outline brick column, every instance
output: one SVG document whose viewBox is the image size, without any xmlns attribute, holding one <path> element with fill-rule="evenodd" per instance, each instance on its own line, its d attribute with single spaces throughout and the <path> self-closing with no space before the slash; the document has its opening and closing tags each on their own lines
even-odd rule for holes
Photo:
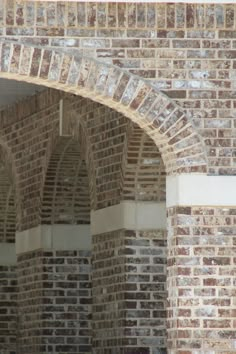
<svg viewBox="0 0 236 354">
<path fill-rule="evenodd" d="M 135 354 L 139 353 L 143 354 L 166 353 L 166 227 L 165 204 L 142 202 L 138 203 L 132 202 L 124 202 L 118 205 L 100 210 L 93 213 L 91 218 L 92 230 L 93 274 L 92 278 L 93 298 L 92 323 L 93 329 L 93 349 L 95 354 L 107 354 L 124 353 Z"/>
<path fill-rule="evenodd" d="M 16 272 L 16 261 L 15 244 L 11 243 L 1 243 L 0 246 L 0 353 L 5 354 L 15 354 L 17 349 L 16 337 L 17 331 L 17 295 Z"/>
<path fill-rule="evenodd" d="M 236 177 L 222 176 L 184 175 L 167 178 L 168 233 L 168 273 L 167 281 L 169 306 L 168 311 L 168 346 L 170 354 L 210 354 L 235 353 L 236 347 L 236 290 L 235 286 L 236 238 L 235 218 L 236 212 Z"/>
<path fill-rule="evenodd" d="M 89 225 L 41 225 L 41 226 L 16 234 L 17 263 L 17 270 L 19 289 L 19 349 L 17 354 L 67 353 L 91 353 L 91 326 L 90 322 L 91 314 L 91 281 L 90 277 L 91 263 L 91 242 Z"/>
</svg>

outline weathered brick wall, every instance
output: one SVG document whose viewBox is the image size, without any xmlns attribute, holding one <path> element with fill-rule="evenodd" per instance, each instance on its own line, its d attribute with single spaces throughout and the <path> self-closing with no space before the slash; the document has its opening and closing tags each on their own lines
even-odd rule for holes
<svg viewBox="0 0 236 354">
<path fill-rule="evenodd" d="M 73 152 L 69 153 L 63 150 L 64 143 L 58 142 L 59 126 L 59 100 L 64 97 L 66 104 L 68 118 L 72 123 L 70 134 L 75 138 L 72 149 L 77 149 L 78 159 L 80 154 L 87 166 L 89 177 L 89 189 L 92 209 L 97 209 L 116 204 L 123 199 L 129 199 L 134 192 L 140 195 L 135 200 L 153 200 L 152 192 L 160 199 L 164 201 L 165 187 L 165 176 L 164 167 L 157 149 L 149 137 L 139 128 L 122 115 L 111 109 L 86 99 L 64 94 L 53 90 L 46 90 L 30 99 L 17 104 L 1 112 L 1 137 L 11 152 L 11 158 L 15 168 L 14 179 L 17 187 L 16 194 L 18 215 L 17 216 L 17 228 L 21 230 L 35 226 L 40 223 L 42 218 L 44 223 L 49 223 L 53 213 L 57 213 L 55 205 L 56 199 L 60 210 L 59 192 L 55 188 L 56 182 L 61 184 L 60 178 L 65 180 L 61 172 L 66 173 L 68 178 L 75 178 L 73 161 L 76 157 Z M 63 169 L 61 152 L 71 161 L 70 174 L 67 160 Z M 72 191 L 68 191 L 68 204 Z M 43 197 L 42 214 L 40 216 L 41 203 Z M 59 165 L 54 165 L 60 161 L 61 170 L 59 174 Z M 84 206 L 88 210 L 88 200 Z M 54 219 L 58 219 L 58 215 L 53 215 Z M 67 205 L 72 211 L 74 207 Z M 133 154 L 138 154 L 135 160 Z M 55 190 L 50 189 L 53 184 Z M 88 198 L 88 194 L 82 198 Z M 55 156 L 51 155 L 55 151 Z M 155 193 L 152 188 L 156 188 Z"/>
<path fill-rule="evenodd" d="M 10 156 L 9 152 L 4 144 L 1 144 L 0 151 L 0 192 L 1 196 L 0 203 L 0 242 L 13 243 L 15 239 L 16 219 L 16 212 L 15 203 L 16 195 L 15 197 L 14 165 L 12 160 L 12 156 Z"/>
<path fill-rule="evenodd" d="M 52 48 L 66 52 L 94 58 L 103 63 L 112 64 L 151 81 L 156 88 L 164 92 L 182 106 L 204 140 L 209 163 L 209 173 L 214 174 L 235 174 L 234 163 L 234 120 L 233 112 L 235 104 L 234 99 L 235 38 L 235 5 L 205 4 L 160 4 L 72 3 L 24 2 L 16 4 L 12 1 L 4 0 L 1 5 L 1 13 L 0 22 L 2 27 L 0 40 L 14 40 L 27 45 L 37 45 L 37 49 L 33 55 L 34 69 L 37 73 L 41 52 L 39 48 Z M 7 63 L 8 55 L 6 50 L 2 58 L 2 64 Z M 45 56 L 51 56 L 50 52 L 45 52 Z M 15 47 L 16 54 L 21 48 Z M 18 58 L 13 64 L 17 67 Z M 33 76 L 38 74 L 31 72 Z"/>
<path fill-rule="evenodd" d="M 18 305 L 19 311 L 19 353 L 25 354 L 40 353 L 63 353 L 68 352 L 76 354 L 81 353 L 91 353 L 91 329 L 90 325 L 91 311 L 91 281 L 90 277 L 91 265 L 91 255 L 90 251 L 80 250 L 69 251 L 43 250 L 42 251 L 30 252 L 23 254 L 18 257 L 17 275 L 18 279 L 19 293 Z"/>
<path fill-rule="evenodd" d="M 163 200 L 165 190 L 163 165 L 155 145 L 142 132 L 146 130 L 159 148 L 168 173 L 190 172 L 235 175 L 235 91 L 235 5 L 123 3 L 18 2 L 7 0 L 0 2 L 0 75 L 35 82 L 75 93 L 81 92 L 85 99 L 66 95 L 72 114 L 72 135 L 80 141 L 80 152 L 87 165 L 91 206 L 95 210 L 117 204 L 123 199 L 142 200 Z M 169 334 L 168 346 L 171 353 L 213 351 L 234 353 L 234 267 L 234 210 L 187 208 L 170 211 L 168 288 L 170 300 L 168 312 Z M 15 177 L 18 229 L 23 230 L 41 223 L 41 202 L 44 187 L 44 204 L 42 216 L 45 224 L 60 219 L 60 196 L 57 195 L 58 208 L 48 214 L 47 191 L 56 138 L 58 134 L 59 99 L 66 96 L 58 91 L 49 90 L 24 104 L 19 104 L 1 114 L 0 124 L 3 142 L 9 147 Z M 124 301 L 123 293 L 113 292 L 104 307 L 99 301 L 102 290 L 99 277 L 108 282 L 103 267 L 110 263 L 105 251 L 99 249 L 98 241 L 107 246 L 103 237 L 110 237 L 115 262 L 122 265 L 125 274 L 120 274 L 120 284 L 128 285 L 126 275 L 133 277 L 125 268 L 129 254 L 116 257 L 115 251 L 118 246 L 126 253 L 125 234 L 117 240 L 114 235 L 96 235 L 94 241 L 96 276 L 94 284 L 98 297 L 94 305 L 95 346 L 102 354 L 104 345 L 110 352 L 117 344 L 150 351 L 165 344 L 163 310 L 153 310 L 151 300 Z M 133 310 L 127 309 L 130 303 L 148 316 L 158 316 L 156 323 L 144 322 L 150 329 L 144 336 L 119 322 L 122 311 L 127 305 L 126 318 Z M 150 296 L 154 298 L 153 277 L 151 272 L 145 275 L 150 282 L 141 289 L 151 289 Z M 107 312 L 114 314 L 113 330 L 109 331 L 111 322 L 106 322 Z M 28 352 L 35 350 L 38 344 L 26 343 Z M 139 124 L 142 130 L 132 125 L 121 113 Z M 141 284 L 136 281 L 131 293 L 135 295 Z M 113 108 L 118 112 L 90 101 L 87 97 Z M 136 257 L 140 248 L 135 246 L 130 252 Z M 49 350 L 67 350 L 64 346 L 56 349 L 53 343 Z M 73 59 L 72 55 L 93 59 L 89 60 Z M 155 333 L 153 328 L 158 322 L 162 327 Z M 116 286 L 116 273 L 109 286 Z M 146 163 L 151 154 L 152 166 L 147 167 Z M 159 94 L 156 90 L 164 92 L 172 101 Z M 138 316 L 135 325 L 142 327 L 141 320 Z M 165 277 L 164 268 L 157 281 Z M 159 305 L 164 306 L 163 297 Z M 140 235 L 136 235 L 135 241 L 139 240 Z M 113 300 L 120 296 L 118 303 Z"/>
<path fill-rule="evenodd" d="M 169 334 L 168 345 L 171 353 L 193 352 L 197 354 L 213 351 L 217 354 L 226 353 L 234 354 L 235 350 L 235 271 L 235 208 L 209 207 L 186 207 L 169 208 L 168 214 L 172 228 L 169 236 L 168 255 L 168 264 L 169 314 L 168 328 Z"/>
<path fill-rule="evenodd" d="M 10 265 L 0 265 L 0 351 L 5 354 L 11 354 L 16 353 L 17 327 L 17 294 L 16 273 L 16 266 Z"/>
<path fill-rule="evenodd" d="M 163 164 L 156 146 L 144 132 L 121 114 L 87 99 L 74 97 L 70 95 L 64 97 L 69 119 L 73 122 L 71 136 L 58 137 L 59 127 L 59 101 L 64 94 L 49 90 L 30 100 L 35 103 L 26 109 L 28 100 L 2 112 L 2 137 L 11 151 L 17 171 L 15 178 L 21 207 L 29 215 L 21 219 L 20 230 L 28 229 L 40 223 L 45 224 L 78 224 L 89 223 L 90 199 L 94 202 L 93 206 L 97 209 L 118 203 L 122 200 L 130 199 L 130 195 L 126 195 L 125 189 L 131 182 L 131 194 L 137 189 L 134 200 L 160 201 L 164 199 L 165 189 L 165 174 Z M 18 346 L 23 354 L 51 350 L 62 352 L 69 349 L 82 353 L 90 350 L 90 316 L 85 324 L 84 334 L 80 335 L 78 322 L 71 323 L 72 315 L 68 314 L 68 323 L 59 322 L 60 313 L 65 313 L 68 293 L 73 293 L 75 284 L 79 285 L 78 281 L 71 283 L 65 273 L 73 270 L 62 257 L 58 258 L 54 251 L 45 249 L 41 251 L 26 253 L 18 256 L 19 314 L 20 341 Z M 145 322 L 136 324 L 135 329 L 120 323 L 109 348 L 114 348 L 115 341 L 119 338 L 123 346 L 131 341 L 133 348 L 155 348 L 158 344 L 165 348 L 165 296 L 161 293 L 165 291 L 164 241 L 161 250 L 162 258 L 158 258 L 162 264 L 159 268 L 160 274 L 155 275 L 162 284 L 158 289 L 149 290 L 154 293 L 145 304 L 146 294 L 142 303 L 137 300 L 137 309 L 141 316 L 147 306 Z M 97 340 L 97 329 L 100 325 L 95 309 L 93 321 L 95 346 L 99 350 L 103 344 Z M 87 304 L 82 301 L 76 308 L 76 315 L 85 318 L 88 310 Z M 147 281 L 147 286 L 151 287 L 153 273 L 148 267 L 139 278 Z M 97 282 L 103 287 L 103 268 L 101 268 Z M 127 310 L 126 301 L 122 294 L 123 313 Z M 158 330 L 147 331 L 148 326 L 155 326 L 159 324 Z M 58 277 L 65 278 L 68 282 L 57 284 Z M 70 339 L 60 337 L 63 328 Z M 96 295 L 94 306 L 99 306 L 100 297 Z M 125 274 L 120 276 L 124 278 L 124 287 L 129 286 Z M 152 246 L 152 241 L 143 240 L 143 244 Z M 87 303 L 91 302 L 91 295 L 88 290 L 87 295 Z M 123 328 L 126 344 L 120 333 L 120 328 Z M 9 126 L 6 118 L 11 112 L 11 121 Z M 141 284 L 141 292 L 146 293 L 145 284 Z M 152 308 L 158 296 L 157 309 Z M 134 315 L 127 313 L 127 322 Z M 141 240 L 147 236 L 136 235 Z M 57 265 L 47 267 L 47 262 Z M 128 240 L 125 232 L 125 242 L 133 242 Z M 156 323 L 150 320 L 155 315 Z M 150 268 L 153 259 L 150 255 Z M 75 263 L 81 262 L 75 257 Z M 122 255 L 118 254 L 119 263 Z M 43 327 L 39 329 L 39 321 Z M 126 259 L 125 266 L 130 262 Z M 90 192 L 95 191 L 95 196 Z M 56 332 L 52 330 L 54 325 Z M 140 332 L 138 326 L 142 327 Z"/>
<path fill-rule="evenodd" d="M 15 200 L 15 195 L 14 188 L 10 182 L 10 178 L 6 171 L 4 164 L 2 164 L 0 168 L 1 173 L 0 174 L 0 193 L 1 197 L 0 202 L 0 242 L 14 242 L 15 238 L 16 219 Z"/>
<path fill-rule="evenodd" d="M 81 159 L 80 146 L 77 141 L 67 137 L 60 137 L 50 157 L 50 160 L 48 164 L 44 186 L 42 206 L 42 224 L 90 224 L 90 200 L 88 174 L 84 160 Z"/>
<path fill-rule="evenodd" d="M 127 152 L 124 156 L 124 173 L 123 200 L 148 201 L 164 202 L 166 198 L 166 178 L 165 167 L 159 151 L 154 143 L 143 130 L 136 125 L 132 124 L 131 126 L 131 130 L 128 134 L 128 141 Z"/>
<path fill-rule="evenodd" d="M 90 190 L 92 190 L 97 194 L 91 196 L 92 200 L 91 208 L 95 210 L 119 203 L 121 199 L 122 188 L 123 160 L 123 156 L 127 142 L 127 134 L 130 122 L 124 116 L 109 108 L 96 103 L 88 99 L 80 98 L 70 108 L 76 112 L 79 121 L 84 129 L 82 133 L 87 135 L 84 138 L 84 142 L 81 147 L 82 151 L 87 151 L 83 144 L 86 144 L 91 153 L 93 166 L 89 166 L 89 161 L 86 161 L 88 168 L 94 172 L 90 179 L 90 183 L 95 187 L 90 186 Z M 75 134 L 77 129 L 74 128 Z"/>
<path fill-rule="evenodd" d="M 8 250 L 13 250 L 13 244 L 15 241 L 16 215 L 15 204 L 15 191 L 13 179 L 13 172 L 10 157 L 6 147 L 1 146 L 0 151 L 0 213 L 0 352 L 6 354 L 11 354 L 16 353 L 17 345 L 17 297 L 18 291 L 17 284 L 15 259 L 12 254 L 8 254 Z"/>
<path fill-rule="evenodd" d="M 158 352 L 164 353 L 166 349 L 166 300 L 167 296 L 166 289 L 166 232 L 162 230 L 137 231 L 129 230 L 119 230 L 93 236 L 93 275 L 92 279 L 93 299 L 93 318 L 92 322 L 94 335 L 93 340 L 93 347 L 97 354 L 112 353 L 138 353 L 153 354 Z"/>
<path fill-rule="evenodd" d="M 4 142 L 8 147 L 12 154 L 13 163 L 16 167 L 16 172 L 14 176 L 17 187 L 17 196 L 18 218 L 18 229 L 26 229 L 34 226 L 40 223 L 40 216 L 41 198 L 43 191 L 43 185 L 50 157 L 59 132 L 59 100 L 64 94 L 56 91 L 50 90 L 32 97 L 34 98 L 17 104 L 1 112 L 1 135 Z M 100 111 L 100 117 L 107 117 L 107 121 L 113 113 L 113 122 L 117 124 L 115 120 L 117 113 L 100 105 L 92 103 L 88 100 L 80 99 L 75 97 L 69 96 L 71 103 L 71 110 L 79 109 L 76 114 L 81 115 L 86 124 L 86 118 L 92 118 L 93 114 L 99 119 L 99 109 Z M 96 147 L 95 138 L 93 143 L 94 149 L 90 151 L 90 157 Z M 76 124 L 73 129 L 75 135 L 79 125 L 80 124 Z M 84 143 L 90 145 L 88 135 Z M 95 188 L 98 180 L 93 176 Z M 109 168 L 109 161 L 103 163 Z M 95 105 L 98 110 L 93 110 Z M 92 134 L 92 128 L 88 131 Z M 103 114 L 107 111 L 107 116 Z M 96 127 L 96 122 L 94 119 L 94 124 Z M 97 166 L 92 166 L 93 170 Z M 124 117 L 121 119 L 126 122 Z M 106 143 L 104 136 L 104 145 Z M 102 143 L 100 149 L 103 149 Z M 93 161 L 93 155 L 90 160 Z M 48 172 L 50 174 L 50 165 Z M 97 161 L 97 165 L 101 162 Z M 120 144 L 122 147 L 122 140 Z"/>
<path fill-rule="evenodd" d="M 50 151 L 48 151 L 48 147 L 53 136 L 53 132 L 58 130 L 58 103 L 61 93 L 52 90 L 47 92 L 38 94 L 23 102 L 16 104 L 9 108 L 0 112 L 1 116 L 1 138 L 11 153 L 11 162 L 15 167 L 13 176 L 16 189 L 16 195 L 15 195 L 17 211 L 17 229 L 29 228 L 40 222 L 39 208 L 40 206 L 40 200 L 42 193 L 42 185 L 49 157 Z"/>
</svg>

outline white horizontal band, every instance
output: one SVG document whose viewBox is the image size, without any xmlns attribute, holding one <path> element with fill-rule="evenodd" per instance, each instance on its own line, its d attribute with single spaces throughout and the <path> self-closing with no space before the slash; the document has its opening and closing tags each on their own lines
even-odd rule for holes
<svg viewBox="0 0 236 354">
<path fill-rule="evenodd" d="M 151 3 L 185 3 L 192 4 L 190 3 L 209 4 L 234 4 L 234 0 L 187 0 L 149 0 L 146 2 Z M 90 2 L 97 3 L 95 2 L 104 3 L 109 3 L 113 2 L 120 3 L 143 3 L 146 1 L 142 0 L 67 0 L 66 2 Z M 62 0 L 60 0 L 50 0 L 52 2 L 58 2 Z M 41 0 L 41 2 L 48 1 L 48 0 Z"/>
<path fill-rule="evenodd" d="M 0 265 L 15 265 L 16 263 L 16 252 L 15 243 L 0 243 Z"/>
<path fill-rule="evenodd" d="M 187 175 L 171 176 L 167 176 L 167 187 L 166 185 L 167 192 L 166 201 L 167 207 L 182 205 L 211 206 L 236 206 L 236 176 L 217 176 L 197 175 L 185 174 Z"/>
<path fill-rule="evenodd" d="M 91 211 L 91 231 L 92 235 L 94 235 L 108 232 L 123 229 L 135 230 L 158 229 L 166 229 L 166 207 L 165 203 L 143 202 L 139 202 L 125 201 L 119 204 L 109 207 L 95 211 Z"/>
<path fill-rule="evenodd" d="M 91 240 L 90 225 L 66 225 L 57 224 L 53 225 L 41 225 L 31 229 L 20 232 L 16 232 L 16 254 L 19 254 L 40 249 L 70 250 L 77 250 L 75 249 L 87 250 L 91 249 Z"/>
</svg>

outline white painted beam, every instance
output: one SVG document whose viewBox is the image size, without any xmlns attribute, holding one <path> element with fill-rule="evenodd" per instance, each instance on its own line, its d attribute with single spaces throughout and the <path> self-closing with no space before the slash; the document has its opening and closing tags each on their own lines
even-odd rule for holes
<svg viewBox="0 0 236 354">
<path fill-rule="evenodd" d="M 16 250 L 15 243 L 0 243 L 0 265 L 15 265 L 16 263 Z"/>
<path fill-rule="evenodd" d="M 180 205 L 185 206 L 185 205 L 192 206 L 227 206 L 236 207 L 236 176 L 210 176 L 198 174 L 182 174 L 184 175 L 172 176 L 168 176 L 166 187 L 167 191 L 166 202 L 168 208 L 171 207 Z"/>
<path fill-rule="evenodd" d="M 166 229 L 166 207 L 165 203 L 149 202 L 140 202 L 124 201 L 119 204 L 106 208 L 91 212 L 91 231 L 92 235 L 104 233 L 122 229 L 137 230 L 164 229 Z"/>
<path fill-rule="evenodd" d="M 34 228 L 20 232 L 16 232 L 16 254 L 21 254 L 23 253 L 40 249 L 70 250 L 87 250 L 91 249 L 91 238 L 90 225 L 69 225 L 55 224 L 53 225 L 40 225 Z"/>
<path fill-rule="evenodd" d="M 87 2 L 87 3 L 91 2 L 96 3 L 96 2 L 103 3 L 109 3 L 113 2 L 120 3 L 146 3 L 144 2 L 151 3 L 177 3 L 196 4 L 234 4 L 236 3 L 232 0 L 200 0 L 146 0 L 148 1 L 142 0 L 66 0 L 66 2 Z M 51 0 L 51 2 L 58 2 L 62 0 L 60 0 Z M 49 0 L 41 0 L 41 2 L 47 1 Z"/>
</svg>

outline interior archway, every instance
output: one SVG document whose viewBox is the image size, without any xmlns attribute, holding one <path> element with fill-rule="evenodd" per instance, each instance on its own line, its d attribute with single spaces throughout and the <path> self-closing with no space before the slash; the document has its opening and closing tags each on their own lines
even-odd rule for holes
<svg viewBox="0 0 236 354">
<path fill-rule="evenodd" d="M 186 172 L 207 172 L 207 165 L 203 143 L 189 119 L 182 110 L 169 98 L 156 89 L 144 80 L 120 69 L 97 61 L 90 58 L 77 57 L 47 48 L 45 49 L 31 47 L 19 43 L 3 42 L 0 47 L 1 66 L 0 71 L 0 76 L 6 78 L 29 82 L 54 88 L 80 95 L 104 104 L 122 113 L 140 126 L 152 138 L 159 149 L 166 167 L 167 174 Z M 31 60 L 35 52 L 37 56 L 37 61 Z"/>
<path fill-rule="evenodd" d="M 47 170 L 44 186 L 42 205 L 42 209 L 41 224 L 90 224 L 90 207 L 89 184 L 88 174 L 85 162 L 81 156 L 80 147 L 78 142 L 70 137 L 60 137 L 51 155 Z"/>
<path fill-rule="evenodd" d="M 196 133 L 191 123 L 184 113 L 174 102 L 143 80 L 115 67 L 110 67 L 103 63 L 98 63 L 92 59 L 72 57 L 60 52 L 36 48 L 40 59 L 37 63 L 30 59 L 27 64 L 26 51 L 31 59 L 34 54 L 35 48 L 17 44 L 17 50 L 15 44 L 3 44 L 2 49 L 2 56 L 5 49 L 10 50 L 9 65 L 6 69 L 3 64 L 0 76 L 43 85 L 85 97 L 102 104 L 120 113 L 138 125 L 141 132 L 145 132 L 154 142 L 153 146 L 158 148 L 163 159 L 167 173 L 171 174 L 185 172 L 206 172 L 206 162 L 203 145 L 200 138 Z M 95 283 L 103 281 L 108 281 L 108 289 L 112 283 L 115 289 L 119 286 L 125 288 L 127 282 L 135 282 L 142 291 L 154 291 L 151 284 L 145 285 L 139 283 L 139 279 L 146 279 L 147 282 L 155 279 L 160 283 L 158 291 L 163 292 L 161 302 L 163 307 L 163 295 L 165 291 L 165 277 L 164 270 L 166 262 L 165 253 L 165 230 L 148 231 L 127 229 L 123 227 L 110 233 L 93 234 L 94 241 L 93 252 L 95 258 L 99 259 L 106 248 L 107 242 L 111 245 L 106 257 L 104 256 L 103 263 L 107 269 L 112 260 L 117 268 L 110 279 L 105 279 L 102 273 L 108 271 L 99 262 L 94 281 L 94 293 L 99 301 L 95 308 L 100 306 L 100 295 L 107 305 L 104 309 L 109 319 L 110 312 L 115 314 L 114 319 L 115 323 L 108 337 L 121 339 L 125 335 L 132 342 L 134 336 L 132 330 L 121 323 L 122 312 L 126 307 L 124 290 L 115 292 L 115 300 L 110 301 L 106 295 L 101 294 Z M 156 253 L 151 254 L 151 263 L 156 262 L 155 270 L 152 264 L 144 266 L 145 277 L 136 278 L 134 274 L 135 270 L 125 271 L 132 268 L 132 261 L 136 262 L 136 257 L 130 257 L 130 264 L 125 252 L 136 254 L 137 248 L 132 242 L 146 242 L 148 237 L 148 251 L 140 248 L 140 252 L 151 252 L 154 244 Z M 45 252 L 41 259 L 51 259 L 53 263 L 58 251 L 54 249 L 49 252 Z M 165 326 L 163 325 L 159 334 L 160 346 L 165 347 Z M 63 213 L 59 210 L 57 214 L 51 215 L 54 221 L 59 223 Z M 109 339 L 102 342 L 96 337 L 95 346 L 109 345 Z M 27 336 L 31 338 L 38 335 L 37 331 L 28 328 Z M 95 322 L 100 320 L 101 313 L 95 311 Z M 56 205 L 55 200 L 59 201 L 60 197 L 58 192 L 56 199 L 54 192 L 53 202 L 54 208 Z M 165 309 L 156 313 L 156 316 L 164 316 Z M 156 272 L 159 266 L 159 274 L 153 278 L 152 272 Z M 19 256 L 20 262 L 24 264 L 24 256 Z M 37 265 L 31 256 L 35 269 L 35 277 Z M 103 333 L 109 328 L 106 323 L 103 329 Z M 51 240 L 54 240 L 54 229 L 51 233 Z M 127 318 L 132 315 L 130 310 L 127 314 Z M 38 313 L 35 313 L 35 320 L 38 320 Z M 122 270 L 118 267 L 122 261 Z M 120 307 L 120 311 L 116 311 L 116 306 Z M 162 257 L 154 257 L 159 253 Z M 44 274 L 47 280 L 49 274 Z M 94 328 L 97 332 L 97 323 Z M 34 300 L 36 305 L 37 295 Z M 120 257 L 116 257 L 117 251 Z M 38 253 L 36 257 L 42 257 Z"/>
</svg>

